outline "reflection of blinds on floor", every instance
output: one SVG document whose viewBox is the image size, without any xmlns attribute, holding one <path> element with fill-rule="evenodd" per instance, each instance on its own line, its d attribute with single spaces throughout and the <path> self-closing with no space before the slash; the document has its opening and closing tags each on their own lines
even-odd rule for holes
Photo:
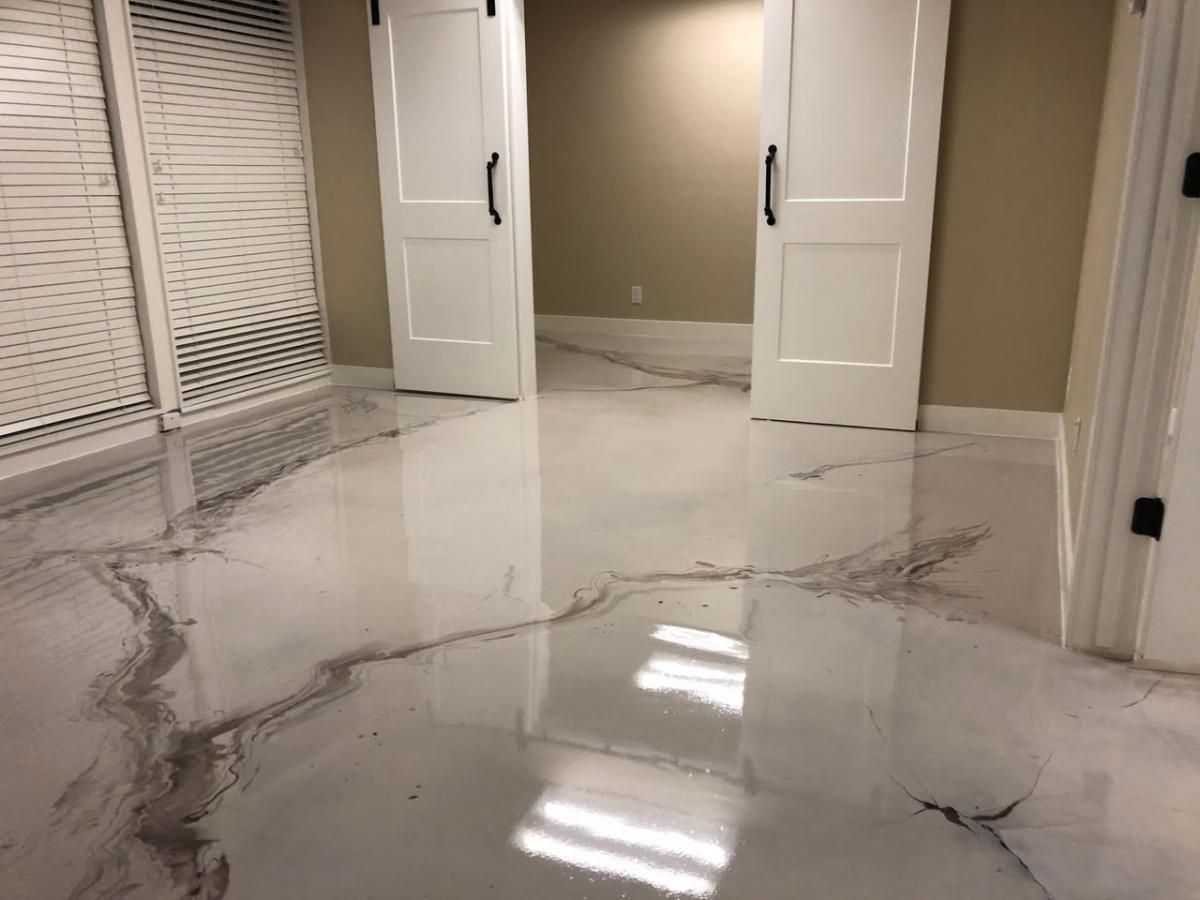
<svg viewBox="0 0 1200 900">
<path fill-rule="evenodd" d="M 15 4 L 0 2 L 0 384 L 0 444 L 149 406 L 144 356 L 136 310 L 135 292 L 111 142 L 91 0 L 23 0 Z"/>
<path fill-rule="evenodd" d="M 185 408 L 312 376 L 327 369 L 321 316 L 317 301 L 307 197 L 295 53 L 288 0 L 130 0 L 136 60 Z"/>
</svg>

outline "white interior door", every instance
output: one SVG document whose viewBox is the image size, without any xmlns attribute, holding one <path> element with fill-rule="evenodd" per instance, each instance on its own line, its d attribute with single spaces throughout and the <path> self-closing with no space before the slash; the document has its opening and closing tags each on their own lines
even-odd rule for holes
<svg viewBox="0 0 1200 900">
<path fill-rule="evenodd" d="M 760 200 L 768 195 L 757 233 L 752 414 L 760 418 L 914 430 L 916 421 L 950 0 L 766 0 L 762 124 L 764 156 L 773 156 L 760 175 Z"/>
<path fill-rule="evenodd" d="M 379 24 L 370 28 L 395 383 L 398 389 L 516 399 L 519 388 L 508 116 L 505 101 L 504 40 L 494 4 L 480 0 L 379 0 Z"/>
</svg>

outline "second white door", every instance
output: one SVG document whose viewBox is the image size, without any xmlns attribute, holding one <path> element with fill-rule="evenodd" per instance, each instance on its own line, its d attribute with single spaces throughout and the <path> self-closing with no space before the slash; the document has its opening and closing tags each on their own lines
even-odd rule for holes
<svg viewBox="0 0 1200 900">
<path fill-rule="evenodd" d="M 494 5 L 483 0 L 379 0 L 379 21 L 370 28 L 395 383 L 397 389 L 506 398 L 519 396 L 519 378 L 511 190 L 503 36 Z"/>
<path fill-rule="evenodd" d="M 916 421 L 950 0 L 766 0 L 762 123 L 763 164 L 759 199 L 763 206 L 758 232 L 755 294 L 752 414 L 758 418 L 913 430 Z"/>
</svg>

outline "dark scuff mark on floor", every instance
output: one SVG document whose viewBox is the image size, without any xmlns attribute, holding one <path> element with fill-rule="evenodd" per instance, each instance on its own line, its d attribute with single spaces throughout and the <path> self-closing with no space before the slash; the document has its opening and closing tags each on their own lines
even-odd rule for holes
<svg viewBox="0 0 1200 900">
<path fill-rule="evenodd" d="M 785 477 L 790 479 L 804 481 L 823 479 L 828 473 L 839 469 L 860 467 L 893 463 L 919 459 L 963 449 L 983 446 L 979 443 L 972 441 L 951 446 L 901 453 L 873 458 L 867 458 L 839 463 L 824 464 L 811 470 L 791 473 Z"/>
<path fill-rule="evenodd" d="M 370 413 L 377 409 L 379 405 L 376 401 L 372 399 L 368 393 L 364 392 L 360 393 L 346 393 L 343 397 L 340 406 L 343 412 L 350 413 Z"/>
<path fill-rule="evenodd" d="M 930 579 L 955 560 L 971 553 L 990 533 L 985 524 L 956 528 L 917 540 L 914 522 L 909 528 L 859 552 L 791 569 L 713 566 L 627 575 L 614 572 L 600 573 L 590 586 L 577 590 L 567 608 L 548 616 L 506 625 L 463 630 L 406 646 L 366 646 L 316 664 L 304 686 L 272 702 L 205 722 L 183 725 L 175 719 L 160 681 L 183 656 L 187 645 L 180 626 L 157 602 L 147 580 L 121 564 L 111 564 L 97 574 L 113 587 L 114 596 L 131 611 L 137 630 L 130 652 L 113 674 L 100 679 L 94 709 L 119 723 L 131 752 L 127 797 L 120 807 L 124 815 L 89 866 L 73 897 L 81 897 L 104 884 L 103 896 L 118 896 L 133 885 L 125 882 L 136 854 L 148 853 L 183 896 L 219 900 L 228 890 L 231 867 L 202 823 L 240 779 L 257 742 L 312 717 L 361 686 L 363 670 L 371 666 L 426 657 L 434 651 L 464 647 L 608 613 L 629 598 L 653 590 L 728 583 L 783 584 L 813 593 L 825 590 L 850 601 L 919 605 L 923 608 L 962 594 L 955 586 Z"/>
<path fill-rule="evenodd" d="M 1133 700 L 1122 705 L 1122 708 L 1131 708 L 1140 704 L 1147 700 L 1151 695 L 1165 679 L 1161 677 L 1150 684 L 1141 696 Z"/>
<path fill-rule="evenodd" d="M 937 812 L 949 823 L 975 834 L 977 828 L 988 836 L 1006 854 L 1015 862 L 1026 876 L 1035 883 L 1048 900 L 1054 900 L 1051 892 L 1036 876 L 1022 857 L 1010 847 L 994 825 L 1005 820 L 1034 794 L 1044 771 L 1054 757 L 1052 752 L 1041 763 L 1030 787 L 1024 794 L 997 810 L 965 815 L 954 806 L 939 803 L 931 791 L 920 784 L 920 790 L 925 796 L 915 792 L 889 769 L 885 770 L 888 778 L 913 801 L 922 807 L 912 814 L 916 816 L 926 812 Z M 871 722 L 884 745 L 890 750 L 891 744 L 881 727 L 872 706 L 866 705 Z"/>
</svg>

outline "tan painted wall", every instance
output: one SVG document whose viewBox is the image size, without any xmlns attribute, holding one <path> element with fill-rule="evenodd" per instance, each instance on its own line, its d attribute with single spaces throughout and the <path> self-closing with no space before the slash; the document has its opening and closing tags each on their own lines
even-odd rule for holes
<svg viewBox="0 0 1200 900">
<path fill-rule="evenodd" d="M 1101 0 L 955 0 L 952 13 L 921 399 L 922 403 L 1058 412 L 1062 407 L 1112 22 L 1112 3 Z"/>
<path fill-rule="evenodd" d="M 762 0 L 526 0 L 535 297 L 536 311 L 545 314 L 738 322 L 751 321 L 753 300 L 762 19 Z M 630 288 L 643 285 L 644 305 L 631 305 Z"/>
<path fill-rule="evenodd" d="M 540 313 L 742 322 L 751 321 L 757 192 L 762 0 L 527 0 L 535 283 L 535 302 Z M 1098 0 L 955 0 L 951 30 L 922 403 L 1058 411 L 1062 403 L 1102 98 L 1112 9 Z M 360 0 L 301 0 L 326 288 L 335 363 L 389 367 L 386 295 L 365 14 Z M 632 284 L 645 287 L 644 306 L 628 303 Z"/>
<path fill-rule="evenodd" d="M 1072 518 L 1077 524 L 1084 465 L 1090 443 L 1102 343 L 1111 297 L 1111 280 L 1134 109 L 1136 80 L 1140 58 L 1143 18 L 1127 14 L 1125 0 L 1114 0 L 1116 9 L 1094 179 L 1084 248 L 1064 413 L 1068 441 L 1067 454 Z"/>
<path fill-rule="evenodd" d="M 366 13 L 363 0 L 300 0 L 300 10 L 327 311 L 333 361 L 337 364 L 392 368 L 380 197 Z"/>
</svg>

